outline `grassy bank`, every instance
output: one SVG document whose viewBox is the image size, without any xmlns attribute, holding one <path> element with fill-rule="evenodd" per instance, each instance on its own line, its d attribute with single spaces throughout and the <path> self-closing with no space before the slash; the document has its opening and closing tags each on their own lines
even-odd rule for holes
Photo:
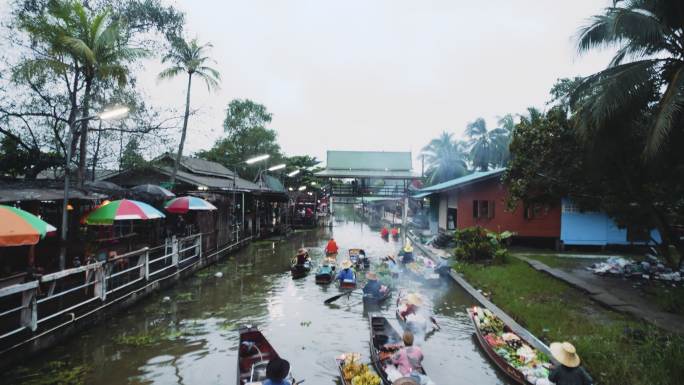
<svg viewBox="0 0 684 385">
<path fill-rule="evenodd" d="M 463 274 L 469 282 L 478 288 L 491 293 L 491 300 L 545 342 L 567 340 L 575 344 L 586 366 L 598 384 L 631 385 L 668 385 L 681 384 L 684 377 L 684 338 L 665 333 L 653 326 L 601 307 L 587 298 L 581 291 L 531 268 L 527 263 L 512 258 L 506 265 L 490 266 L 456 264 L 455 268 Z"/>
</svg>

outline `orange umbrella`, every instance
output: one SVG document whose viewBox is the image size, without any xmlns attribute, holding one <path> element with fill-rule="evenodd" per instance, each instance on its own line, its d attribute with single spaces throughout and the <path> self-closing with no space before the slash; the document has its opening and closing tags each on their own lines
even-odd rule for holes
<svg viewBox="0 0 684 385">
<path fill-rule="evenodd" d="M 56 231 L 56 228 L 32 214 L 23 210 L 10 206 L 0 205 L 0 247 L 30 245 L 34 245 L 49 232 Z"/>
</svg>

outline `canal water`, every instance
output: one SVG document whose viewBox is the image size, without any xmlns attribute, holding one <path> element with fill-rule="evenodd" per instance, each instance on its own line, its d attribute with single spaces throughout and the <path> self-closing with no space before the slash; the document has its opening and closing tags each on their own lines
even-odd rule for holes
<svg viewBox="0 0 684 385">
<path fill-rule="evenodd" d="M 358 247 L 363 248 L 372 260 L 388 254 L 396 254 L 400 244 L 392 240 L 386 241 L 351 213 L 336 217 L 333 228 L 298 232 L 286 240 L 254 243 L 234 255 L 167 290 L 156 293 L 124 312 L 77 335 L 73 339 L 34 358 L 24 366 L 15 369 L 4 379 L 18 384 L 78 383 L 93 384 L 236 384 L 238 325 L 257 325 L 280 354 L 291 362 L 293 373 L 309 385 L 340 383 L 334 358 L 344 352 L 359 352 L 368 359 L 369 332 L 367 314 L 359 296 L 344 297 L 330 305 L 323 305 L 325 299 L 340 293 L 335 286 L 324 287 L 315 284 L 313 274 L 301 280 L 292 280 L 289 271 L 289 262 L 298 247 L 308 247 L 314 260 L 321 260 L 326 241 L 332 234 L 342 250 Z M 507 384 L 484 356 L 472 337 L 473 328 L 465 312 L 466 307 L 473 304 L 473 299 L 458 286 L 445 280 L 440 288 L 426 288 L 413 281 L 400 279 L 399 286 L 409 290 L 418 290 L 429 300 L 441 329 L 421 344 L 425 355 L 424 366 L 437 385 L 480 384 Z M 380 309 L 370 310 L 385 313 L 399 331 L 394 317 L 395 305 L 393 299 Z"/>
</svg>

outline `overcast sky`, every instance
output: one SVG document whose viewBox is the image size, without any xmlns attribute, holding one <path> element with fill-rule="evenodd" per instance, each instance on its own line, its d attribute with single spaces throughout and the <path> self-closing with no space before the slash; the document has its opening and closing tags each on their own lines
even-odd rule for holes
<svg viewBox="0 0 684 385">
<path fill-rule="evenodd" d="M 191 118 L 187 148 L 191 152 L 210 147 L 222 133 L 222 123 L 228 102 L 235 98 L 248 98 L 265 105 L 273 115 L 272 128 L 277 130 L 282 148 L 288 155 L 311 154 L 323 160 L 327 149 L 391 150 L 412 151 L 415 159 L 425 143 L 445 130 L 461 135 L 467 123 L 481 116 L 494 128 L 496 117 L 509 113 L 523 113 L 528 106 L 544 107 L 550 88 L 557 78 L 592 73 L 605 67 L 609 60 L 608 52 L 577 56 L 575 38 L 579 27 L 608 4 L 610 0 L 499 0 L 477 1 L 445 0 L 353 0 L 337 1 L 315 0 L 250 0 L 236 1 L 178 0 L 174 4 L 187 13 L 187 35 L 213 44 L 212 55 L 223 78 L 221 90 L 210 95 L 200 83 L 194 83 L 192 106 L 199 113 Z M 158 63 L 149 63 L 137 79 L 154 105 L 183 110 L 186 80 L 182 79 L 157 83 Z"/>
</svg>

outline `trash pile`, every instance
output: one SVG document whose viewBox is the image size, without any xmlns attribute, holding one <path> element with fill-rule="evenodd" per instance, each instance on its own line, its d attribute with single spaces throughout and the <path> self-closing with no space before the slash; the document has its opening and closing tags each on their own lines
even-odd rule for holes
<svg viewBox="0 0 684 385">
<path fill-rule="evenodd" d="M 428 244 L 440 249 L 453 248 L 455 245 L 453 234 L 444 233 L 440 233 L 428 242 Z"/>
<path fill-rule="evenodd" d="M 551 385 L 552 383 L 548 380 L 550 363 L 549 359 L 545 355 L 529 345 L 517 335 L 509 331 L 504 322 L 487 309 L 475 306 L 472 309 L 473 319 L 488 345 L 501 357 L 510 365 L 524 375 L 526 380 L 531 384 L 538 385 Z"/>
<path fill-rule="evenodd" d="M 645 261 L 638 262 L 620 257 L 610 257 L 605 261 L 592 264 L 587 269 L 599 275 L 604 275 L 631 278 L 635 278 L 652 279 L 664 281 L 678 282 L 682 281 L 683 272 L 679 271 L 675 271 L 665 266 L 656 258 L 649 255 Z"/>
</svg>

